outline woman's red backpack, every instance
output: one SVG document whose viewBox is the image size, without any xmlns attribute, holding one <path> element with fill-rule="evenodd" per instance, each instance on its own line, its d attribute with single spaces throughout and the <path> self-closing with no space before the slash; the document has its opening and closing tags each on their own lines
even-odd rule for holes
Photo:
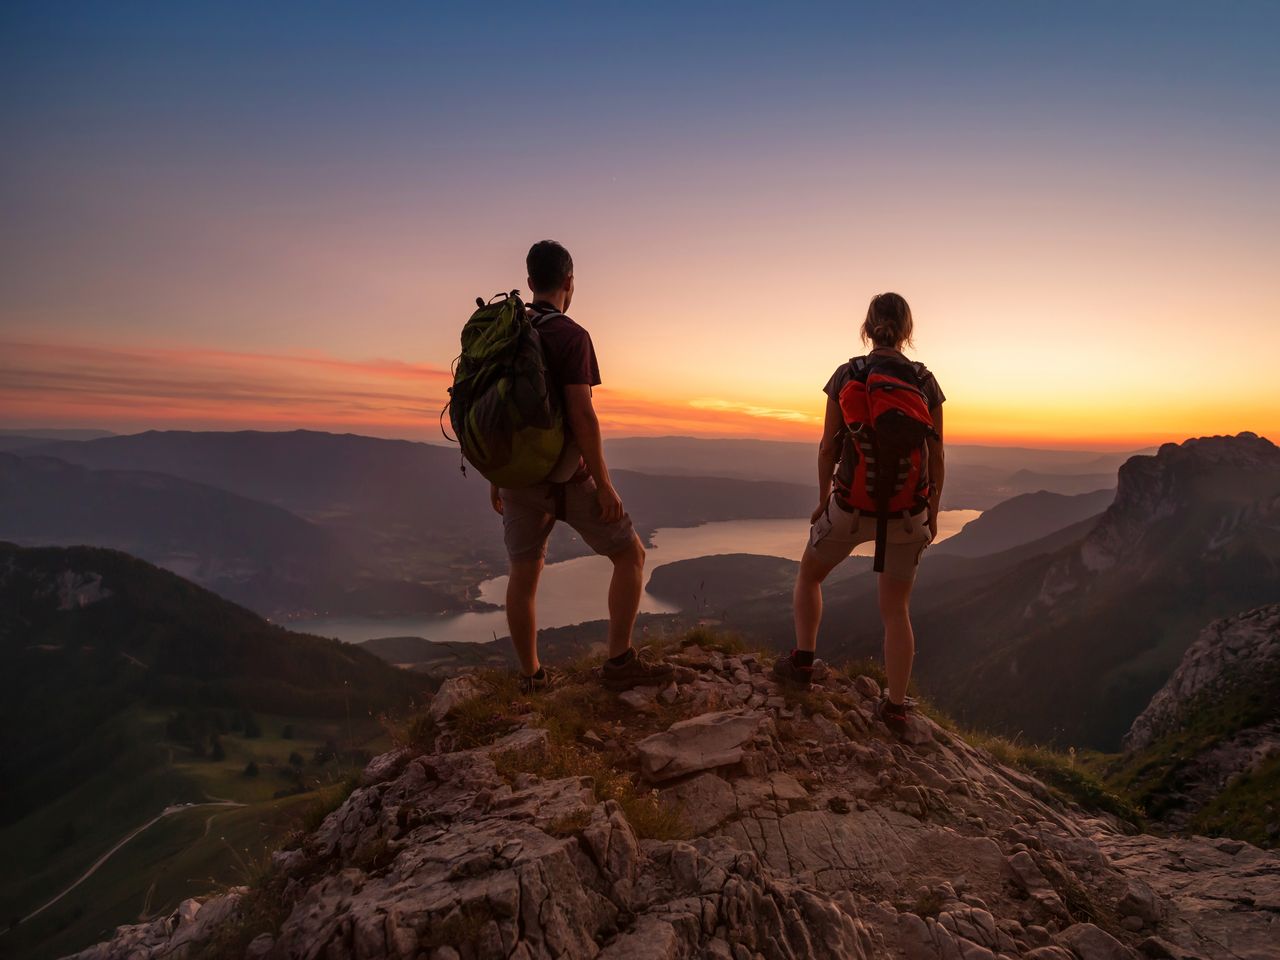
<svg viewBox="0 0 1280 960">
<path fill-rule="evenodd" d="M 850 436 L 845 445 L 841 474 L 848 486 L 837 490 L 851 509 L 877 517 L 874 571 L 883 572 L 887 522 L 891 516 L 912 514 L 927 506 L 931 491 L 927 467 L 927 440 L 938 438 L 922 386 L 924 366 L 894 357 L 873 355 L 850 360 L 850 379 L 839 392 L 839 404 Z"/>
</svg>

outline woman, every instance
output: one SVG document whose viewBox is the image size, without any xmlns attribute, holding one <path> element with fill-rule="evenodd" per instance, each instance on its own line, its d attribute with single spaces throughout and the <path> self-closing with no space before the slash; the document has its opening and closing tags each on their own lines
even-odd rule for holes
<svg viewBox="0 0 1280 960">
<path fill-rule="evenodd" d="M 914 654 L 914 639 L 909 614 L 909 600 L 921 553 L 936 535 L 938 507 L 944 478 L 942 392 L 933 375 L 921 364 L 908 361 L 901 349 L 912 342 L 913 320 L 908 303 L 897 293 L 884 293 L 872 298 L 861 332 L 862 342 L 873 347 L 869 353 L 841 365 L 826 384 L 827 399 L 824 428 L 818 458 L 819 503 L 811 518 L 811 531 L 794 589 L 795 650 L 774 663 L 774 678 L 802 688 L 810 683 L 822 610 L 822 582 L 858 545 L 876 540 L 878 519 L 883 528 L 877 548 L 879 607 L 884 627 L 884 655 L 889 690 L 877 709 L 879 717 L 894 734 L 904 734 L 907 724 L 906 697 Z M 887 388 L 879 394 L 914 403 L 915 419 L 875 419 L 877 388 Z M 903 422 L 925 440 L 903 442 L 892 433 Z M 874 482 L 877 460 L 892 490 Z M 889 514 L 889 495 L 895 505 L 910 504 Z M 896 460 L 898 469 L 883 469 Z"/>
</svg>

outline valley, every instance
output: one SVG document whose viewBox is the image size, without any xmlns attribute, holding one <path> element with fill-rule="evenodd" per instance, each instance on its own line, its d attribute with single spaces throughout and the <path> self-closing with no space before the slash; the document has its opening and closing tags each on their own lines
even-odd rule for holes
<svg viewBox="0 0 1280 960">
<path fill-rule="evenodd" d="M 0 457 L 0 532 L 46 547 L 0 546 L 5 730 L 0 773 L 12 787 L 0 801 L 0 839 L 21 870 L 0 884 L 0 910 L 16 922 L 2 939 L 14 956 L 53 957 L 105 936 L 112 925 L 162 916 L 185 897 L 260 875 L 267 853 L 341 799 L 366 759 L 394 745 L 388 731 L 446 677 L 513 664 L 502 611 L 501 542 L 482 487 L 428 445 L 317 435 L 123 436 L 20 444 Z M 974 735 L 1078 748 L 1081 766 L 1146 813 L 1155 829 L 1239 836 L 1266 847 L 1276 844 L 1273 660 L 1258 661 L 1250 694 L 1234 673 L 1224 705 L 1122 752 L 1119 741 L 1209 623 L 1276 601 L 1280 455 L 1267 440 L 1245 435 L 1192 441 L 1124 461 L 1112 485 L 1099 484 L 1099 457 L 1036 459 L 1033 471 L 1001 453 L 954 473 L 988 492 L 943 515 L 943 535 L 925 553 L 914 601 L 919 692 Z M 648 589 L 637 629 L 642 642 L 665 644 L 692 628 L 728 631 L 778 652 L 790 646 L 790 589 L 813 493 L 785 478 L 790 447 L 712 446 L 704 454 L 736 477 L 616 470 L 618 483 L 651 544 Z M 563 532 L 552 543 L 540 644 L 549 663 L 567 663 L 602 649 L 598 612 L 609 569 Z M 819 655 L 833 665 L 879 655 L 880 632 L 870 560 L 855 555 L 829 579 Z M 284 631 L 230 600 L 285 619 L 312 614 Z M 633 451 L 666 470 L 664 444 L 645 443 Z M 302 482 L 293 454 L 322 478 L 309 492 L 293 489 Z M 443 494 L 433 501 L 403 478 L 378 477 L 379 464 Z M 1013 493 L 1027 477 L 1049 478 L 1055 488 Z M 325 475 L 322 460 L 348 456 L 345 476 Z M 74 545 L 92 539 L 142 557 Z M 368 643 L 338 643 L 299 630 Z M 354 450 L 372 458 L 351 470 Z M 673 441 L 672 459 L 693 449 Z"/>
<path fill-rule="evenodd" d="M 475 587 L 505 569 L 499 522 L 490 509 L 483 478 L 462 472 L 456 449 L 440 445 L 306 431 L 236 432 L 151 431 L 127 436 L 10 437 L 8 453 L 0 452 L 0 538 L 30 546 L 90 544 L 124 550 L 159 564 L 276 620 L 441 615 L 483 610 Z M 657 438 L 610 440 L 616 482 L 643 538 L 658 530 L 734 520 L 800 518 L 812 511 L 812 449 L 805 443 Z M 948 508 L 983 510 L 1025 489 L 1027 464 L 1037 467 L 1036 482 L 1049 491 L 1115 483 L 1096 472 L 1120 457 L 1089 452 L 1021 451 L 953 445 L 948 485 Z M 582 556 L 588 551 L 574 537 L 556 537 L 551 546 L 551 562 Z"/>
</svg>

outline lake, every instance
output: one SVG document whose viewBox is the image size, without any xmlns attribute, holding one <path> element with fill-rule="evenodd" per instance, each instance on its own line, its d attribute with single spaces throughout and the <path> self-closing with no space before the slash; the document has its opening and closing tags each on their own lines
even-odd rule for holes
<svg viewBox="0 0 1280 960">
<path fill-rule="evenodd" d="M 807 540 L 809 525 L 802 519 L 718 521 L 688 528 L 661 528 L 654 533 L 646 565 L 646 576 L 658 566 L 677 561 L 720 554 L 745 553 L 799 560 Z M 417 636 L 436 641 L 484 642 L 507 635 L 505 611 L 496 610 L 463 614 L 382 618 L 343 617 L 293 621 L 284 625 L 292 630 L 354 642 L 385 636 Z M 539 628 L 550 628 L 607 618 L 606 597 L 612 566 L 606 558 L 588 556 L 546 565 L 542 574 L 537 599 Z M 953 510 L 940 512 L 938 541 L 949 538 L 982 512 L 977 510 Z M 479 587 L 480 599 L 499 605 L 505 603 L 506 575 L 484 581 Z M 639 610 L 646 613 L 674 613 L 679 609 L 644 592 Z M 865 543 L 854 554 L 871 556 L 873 545 Z"/>
</svg>

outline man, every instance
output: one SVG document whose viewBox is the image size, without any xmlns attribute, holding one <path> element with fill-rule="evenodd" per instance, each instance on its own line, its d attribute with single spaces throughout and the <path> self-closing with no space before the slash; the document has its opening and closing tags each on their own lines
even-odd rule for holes
<svg viewBox="0 0 1280 960">
<path fill-rule="evenodd" d="M 546 239 L 533 245 L 527 256 L 528 285 L 532 293 L 531 312 L 540 337 L 553 388 L 561 390 L 567 440 L 561 458 L 544 483 L 522 489 L 491 488 L 492 507 L 503 517 L 505 543 L 511 563 L 506 603 L 510 634 L 520 663 L 522 692 L 531 693 L 548 688 L 549 678 L 537 655 L 535 597 L 549 536 L 557 519 L 567 522 L 595 552 L 612 560 L 613 572 L 608 595 L 609 627 L 609 658 L 601 668 L 604 685 L 616 691 L 666 681 L 674 671 L 669 665 L 645 662 L 634 650 L 631 639 L 643 586 L 644 548 L 612 483 L 604 457 L 600 427 L 592 403 L 592 387 L 602 382 L 590 334 L 566 315 L 574 292 L 573 262 L 566 248 Z"/>
</svg>

